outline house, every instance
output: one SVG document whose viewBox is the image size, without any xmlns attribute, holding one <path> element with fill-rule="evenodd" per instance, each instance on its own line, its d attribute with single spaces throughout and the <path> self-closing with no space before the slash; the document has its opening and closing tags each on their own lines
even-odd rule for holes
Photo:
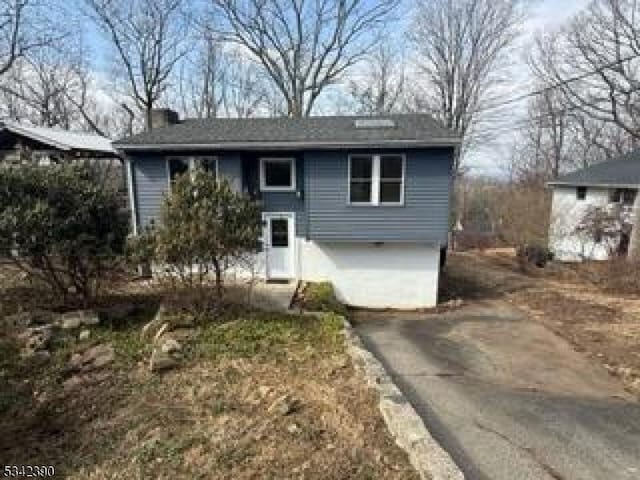
<svg viewBox="0 0 640 480">
<path fill-rule="evenodd" d="M 5 121 L 0 123 L 0 164 L 14 163 L 33 162 L 44 165 L 66 161 L 100 159 L 118 159 L 117 153 L 111 144 L 111 140 L 100 135 L 85 133 L 79 133 L 52 128 L 27 126 L 16 122 Z"/>
<path fill-rule="evenodd" d="M 552 204 L 549 236 L 550 248 L 558 259 L 564 261 L 605 260 L 614 255 L 626 255 L 629 245 L 634 208 L 640 183 L 640 149 L 613 160 L 601 163 L 568 174 L 548 183 L 552 190 Z M 601 220 L 594 220 L 596 210 Z M 585 225 L 592 227 L 585 230 Z"/>
<path fill-rule="evenodd" d="M 202 165 L 220 177 L 228 179 L 234 188 L 260 201 L 263 212 L 264 228 L 261 273 L 267 280 L 331 281 L 341 300 L 353 306 L 408 308 L 430 307 L 436 304 L 441 251 L 446 247 L 454 150 L 459 144 L 459 137 L 439 125 L 428 115 L 390 115 L 382 117 L 330 117 L 179 120 L 171 110 L 154 111 L 152 130 L 115 142 L 114 146 L 125 154 L 134 233 L 158 217 L 163 196 L 170 192 L 172 179 L 197 165 Z"/>
</svg>

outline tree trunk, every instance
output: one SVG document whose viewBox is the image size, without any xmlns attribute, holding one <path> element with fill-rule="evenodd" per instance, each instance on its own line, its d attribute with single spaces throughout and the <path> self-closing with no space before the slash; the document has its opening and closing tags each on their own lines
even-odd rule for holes
<svg viewBox="0 0 640 480">
<path fill-rule="evenodd" d="M 630 236 L 630 241 L 628 255 L 628 260 L 636 262 L 640 261 L 640 191 L 637 192 L 633 206 L 632 217 L 632 228 Z"/>
</svg>

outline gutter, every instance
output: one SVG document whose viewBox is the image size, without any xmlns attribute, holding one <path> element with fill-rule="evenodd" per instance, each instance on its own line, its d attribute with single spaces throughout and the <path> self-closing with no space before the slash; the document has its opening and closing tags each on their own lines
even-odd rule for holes
<svg viewBox="0 0 640 480">
<path fill-rule="evenodd" d="M 578 182 L 568 182 L 554 181 L 552 182 L 547 182 L 547 187 L 583 187 L 606 188 L 624 188 L 635 189 L 640 188 L 639 184 L 613 183 L 600 183 Z"/>
<path fill-rule="evenodd" d="M 138 144 L 114 143 L 114 148 L 125 151 L 139 151 L 160 150 L 164 151 L 195 150 L 242 150 L 249 151 L 315 149 L 323 150 L 330 149 L 369 148 L 387 148 L 458 147 L 460 143 L 459 139 L 437 138 L 429 141 L 419 140 L 387 140 L 375 142 L 368 141 L 348 142 L 308 142 L 304 141 L 296 142 L 251 142 L 196 143 Z"/>
</svg>

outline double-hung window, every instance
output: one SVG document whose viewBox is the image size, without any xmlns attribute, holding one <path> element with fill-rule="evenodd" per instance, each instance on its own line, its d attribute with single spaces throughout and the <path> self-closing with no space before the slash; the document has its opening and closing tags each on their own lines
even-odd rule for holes
<svg viewBox="0 0 640 480">
<path fill-rule="evenodd" d="M 167 168 L 170 186 L 175 182 L 178 177 L 186 173 L 191 174 L 196 168 L 200 168 L 218 178 L 218 172 L 217 157 L 213 156 L 175 156 L 167 158 Z"/>
<path fill-rule="evenodd" d="M 355 205 L 403 205 L 404 199 L 405 157 L 399 154 L 354 154 L 349 157 L 349 203 Z"/>
</svg>

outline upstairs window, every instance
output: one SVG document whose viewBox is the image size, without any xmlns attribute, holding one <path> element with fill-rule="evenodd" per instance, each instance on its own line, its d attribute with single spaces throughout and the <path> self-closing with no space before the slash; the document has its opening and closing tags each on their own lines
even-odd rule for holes
<svg viewBox="0 0 640 480">
<path fill-rule="evenodd" d="M 350 159 L 350 203 L 362 203 L 369 204 L 372 200 L 373 164 L 373 156 L 352 156 Z"/>
<path fill-rule="evenodd" d="M 168 164 L 169 180 L 171 184 L 175 182 L 180 176 L 188 172 L 190 168 L 190 161 L 188 157 L 173 157 L 168 159 Z"/>
<path fill-rule="evenodd" d="M 402 205 L 404 194 L 405 160 L 403 155 L 394 154 L 376 155 L 358 155 L 349 156 L 349 203 L 356 205 Z"/>
<path fill-rule="evenodd" d="M 171 186 L 176 180 L 180 176 L 187 173 L 191 173 L 195 168 L 201 168 L 213 175 L 216 179 L 218 176 L 218 168 L 217 157 L 211 156 L 176 156 L 176 157 L 167 157 L 167 167 L 169 178 L 169 185 Z"/>
<path fill-rule="evenodd" d="M 577 187 L 576 192 L 576 199 L 581 201 L 586 199 L 587 191 L 587 187 Z"/>
<path fill-rule="evenodd" d="M 262 191 L 295 191 L 295 160 L 292 158 L 260 158 L 260 185 Z"/>
</svg>

